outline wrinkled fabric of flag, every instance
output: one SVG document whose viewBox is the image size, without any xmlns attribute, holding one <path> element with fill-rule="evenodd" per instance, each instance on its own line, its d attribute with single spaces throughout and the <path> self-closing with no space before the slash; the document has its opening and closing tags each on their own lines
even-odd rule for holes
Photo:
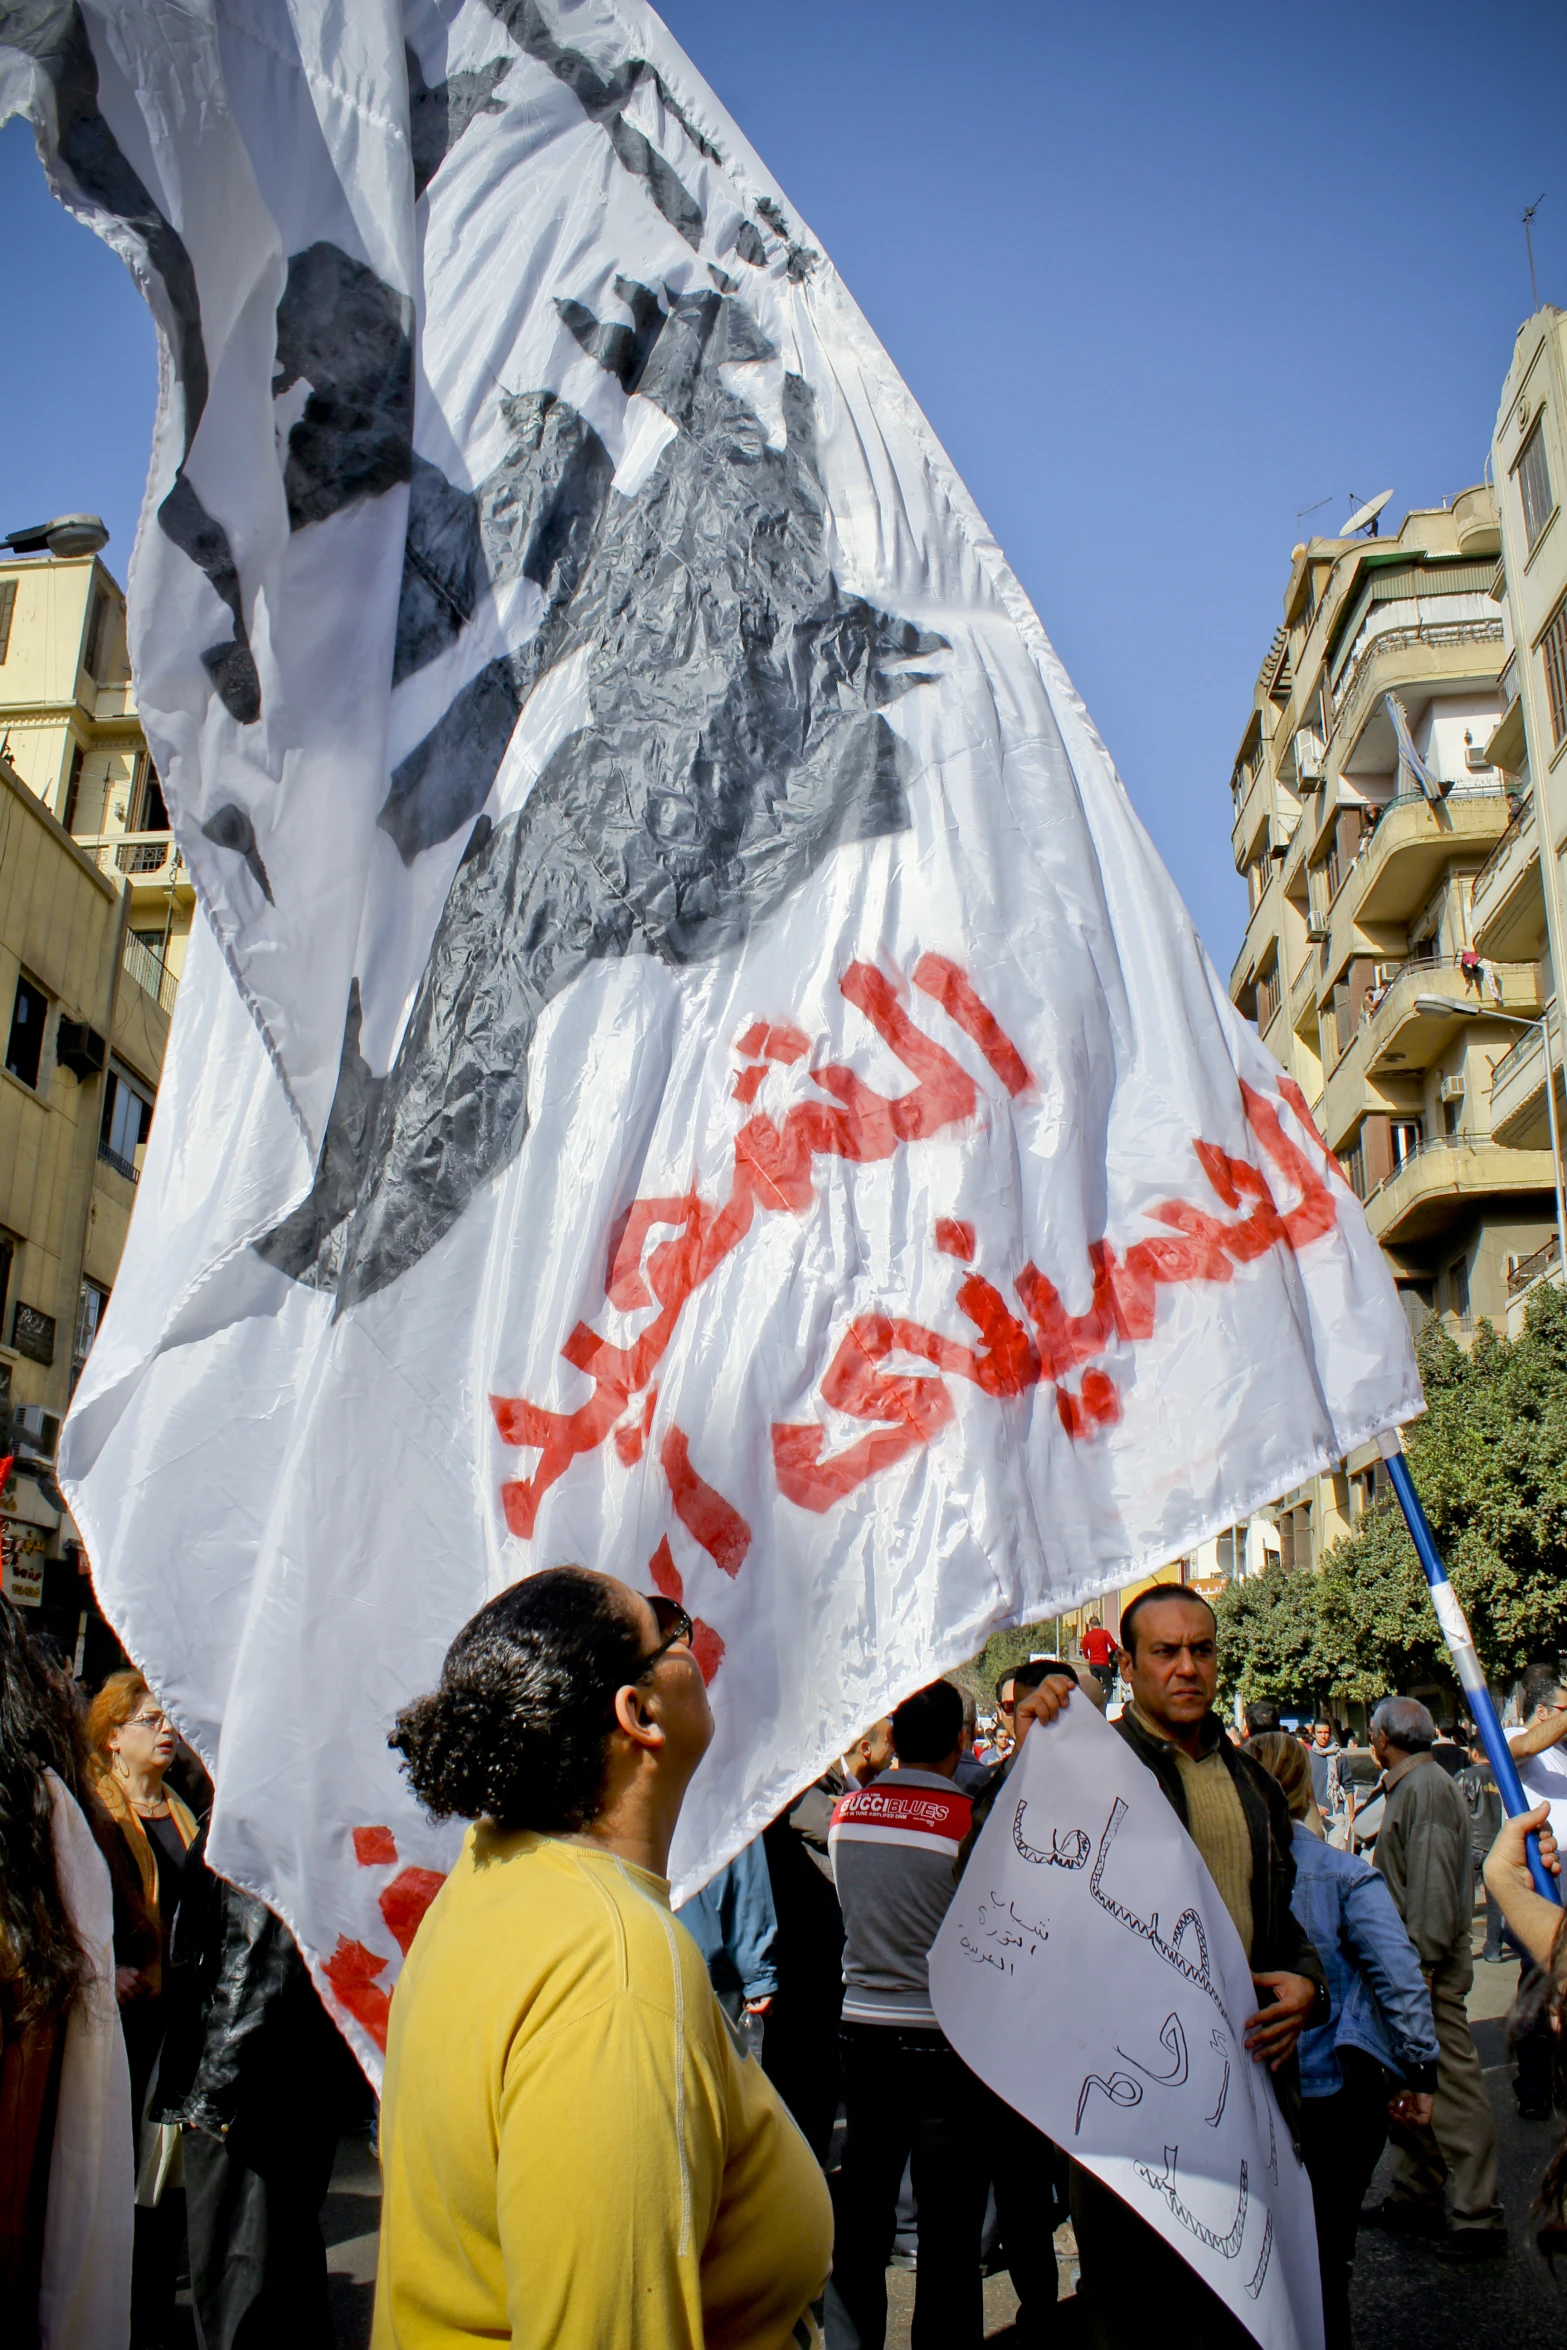
<svg viewBox="0 0 1567 2350">
<path fill-rule="evenodd" d="M 1164 1563 L 1421 1405 L 1403 1314 L 1359 1210 L 1296 1092 L 1226 1001 L 1091 723 L 985 525 L 816 240 L 654 14 L 625 0 L 194 0 L 0 6 L 0 110 L 29 112 L 55 192 L 128 261 L 160 326 L 164 379 L 129 596 L 138 704 L 201 902 L 127 1253 L 65 1434 L 62 1473 L 110 1619 L 216 1774 L 213 1861 L 282 1912 L 372 2070 L 400 1957 L 455 1845 L 406 1792 L 385 1736 L 475 1607 L 520 1576 L 577 1559 L 685 1601 L 718 1725 L 682 1817 L 673 1874 L 690 1891 L 887 1707 L 988 1636 Z"/>
</svg>

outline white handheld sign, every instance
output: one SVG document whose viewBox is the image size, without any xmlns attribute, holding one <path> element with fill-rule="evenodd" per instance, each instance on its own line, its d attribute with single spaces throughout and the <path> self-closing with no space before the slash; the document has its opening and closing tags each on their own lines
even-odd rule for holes
<svg viewBox="0 0 1567 2350">
<path fill-rule="evenodd" d="M 1236 1929 L 1201 1858 L 1151 1774 L 1088 1705 L 1072 1705 L 1052 1724 L 1036 1726 L 980 1837 L 930 1957 L 932 2000 L 946 2036 L 976 2073 L 1162 2234 L 1267 2350 L 1321 2350 L 1323 2334 L 1312 2197 L 1265 2068 L 1249 2058 L 1241 2035 L 1260 2003 Z"/>
</svg>

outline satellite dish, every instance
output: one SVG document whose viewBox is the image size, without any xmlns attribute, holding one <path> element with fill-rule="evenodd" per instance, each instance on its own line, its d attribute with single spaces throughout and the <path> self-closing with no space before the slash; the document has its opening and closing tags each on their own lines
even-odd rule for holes
<svg viewBox="0 0 1567 2350">
<path fill-rule="evenodd" d="M 1371 536 L 1377 536 L 1377 519 L 1393 495 L 1392 489 L 1387 489 L 1357 509 L 1342 527 L 1338 535 L 1343 538 L 1353 535 L 1367 528 Z"/>
<path fill-rule="evenodd" d="M 63 558 L 95 554 L 108 542 L 109 532 L 99 517 L 88 514 L 71 514 L 57 517 L 50 522 L 11 533 L 1 540 L 0 544 L 18 554 L 50 553 Z"/>
</svg>

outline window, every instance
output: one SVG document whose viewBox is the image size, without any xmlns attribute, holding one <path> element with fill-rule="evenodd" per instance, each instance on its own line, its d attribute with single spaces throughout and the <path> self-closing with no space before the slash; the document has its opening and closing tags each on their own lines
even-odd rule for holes
<svg viewBox="0 0 1567 2350">
<path fill-rule="evenodd" d="M 1516 467 L 1528 549 L 1532 553 L 1553 510 L 1554 505 L 1541 419 L 1537 419 Z"/>
<path fill-rule="evenodd" d="M 83 656 L 83 665 L 90 676 L 96 680 L 100 678 L 100 665 L 104 656 L 110 600 L 101 586 L 94 591 Z"/>
<path fill-rule="evenodd" d="M 1422 1145 L 1423 1131 L 1420 1120 L 1393 1120 L 1389 1123 L 1393 1164 L 1395 1168 L 1401 1167 L 1418 1153 Z"/>
<path fill-rule="evenodd" d="M 1461 1259 L 1456 1261 L 1448 1268 L 1447 1281 L 1450 1310 L 1462 1320 L 1467 1322 L 1470 1316 L 1469 1270 L 1467 1260 Z"/>
<path fill-rule="evenodd" d="M 1559 746 L 1567 736 L 1567 599 L 1557 607 L 1540 640 L 1540 649 L 1545 675 L 1554 742 Z"/>
<path fill-rule="evenodd" d="M 67 832 L 73 832 L 77 813 L 84 760 L 84 752 L 81 746 L 75 746 L 73 750 L 61 822 Z"/>
<path fill-rule="evenodd" d="M 1276 961 L 1257 983 L 1256 998 L 1256 1022 L 1259 1034 L 1266 1034 L 1279 1010 L 1281 1002 L 1281 971 Z"/>
<path fill-rule="evenodd" d="M 10 1234 L 0 1230 L 0 1331 L 3 1331 L 17 1244 Z M 4 1401 L 4 1392 L 0 1392 L 0 1401 Z M 7 1368 L 7 1392 L 9 1376 Z"/>
<path fill-rule="evenodd" d="M 0 665 L 4 664 L 7 657 L 18 584 L 12 580 L 0 582 Z"/>
<path fill-rule="evenodd" d="M 131 1183 L 139 1181 L 140 1163 L 138 1155 L 148 1138 L 154 1110 L 151 1095 L 117 1066 L 112 1069 L 106 1086 L 98 1156 Z"/>
<path fill-rule="evenodd" d="M 167 832 L 172 828 L 158 773 L 149 755 L 144 753 L 139 760 L 136 784 L 133 795 L 133 821 L 128 829 L 140 832 Z"/>
<path fill-rule="evenodd" d="M 1230 1580 L 1240 1579 L 1244 1572 L 1244 1553 L 1245 1539 L 1244 1530 L 1232 1528 L 1220 1533 L 1216 1539 L 1216 1567 L 1219 1574 Z"/>
<path fill-rule="evenodd" d="M 72 1350 L 71 1387 L 73 1392 L 94 1340 L 108 1302 L 109 1292 L 91 1280 L 83 1280 L 80 1290 Z"/>
<path fill-rule="evenodd" d="M 44 1032 L 48 1010 L 48 996 L 24 976 L 18 976 L 5 1065 L 9 1072 L 27 1086 L 36 1089 L 40 1073 Z"/>
<path fill-rule="evenodd" d="M 1280 1541 L 1280 1564 L 1285 1571 L 1305 1570 L 1312 1565 L 1310 1505 L 1305 1503 L 1279 1515 L 1277 1525 Z"/>
</svg>

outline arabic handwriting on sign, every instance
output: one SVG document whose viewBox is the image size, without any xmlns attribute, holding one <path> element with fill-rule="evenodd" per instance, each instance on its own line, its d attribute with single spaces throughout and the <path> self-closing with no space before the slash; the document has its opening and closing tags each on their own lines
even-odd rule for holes
<svg viewBox="0 0 1567 2350">
<path fill-rule="evenodd" d="M 1013 1279 L 1026 1324 L 992 1283 L 970 1271 L 958 1284 L 954 1304 L 980 1337 L 977 1346 L 893 1314 L 873 1313 L 852 1318 L 819 1384 L 827 1407 L 873 1425 L 863 1438 L 830 1456 L 821 1424 L 773 1426 L 772 1455 L 780 1494 L 797 1506 L 822 1513 L 932 1439 L 956 1417 L 946 1379 L 958 1376 L 1000 1402 L 1049 1383 L 1063 1428 L 1073 1440 L 1088 1440 L 1121 1418 L 1120 1388 L 1098 1359 L 1152 1337 L 1161 1286 L 1223 1283 L 1276 1245 L 1296 1251 L 1337 1224 L 1327 1153 L 1297 1086 L 1280 1077 L 1277 1103 L 1241 1081 L 1243 1110 L 1261 1155 L 1295 1205 L 1284 1210 L 1261 1167 L 1199 1139 L 1194 1153 L 1225 1216 L 1186 1200 L 1163 1201 L 1147 1212 L 1164 1230 L 1117 1252 L 1106 1239 L 1089 1244 L 1090 1306 L 1073 1316 L 1055 1285 L 1030 1262 Z M 758 1213 L 802 1213 L 816 1201 L 815 1161 L 875 1164 L 970 1120 L 980 1104 L 980 1082 L 910 1016 L 886 974 L 858 961 L 845 969 L 839 989 L 916 1081 L 903 1095 L 883 1096 L 846 1065 L 827 1062 L 807 1072 L 816 1092 L 774 1119 L 752 1114 L 734 1136 L 728 1197 L 708 1200 L 695 1185 L 681 1196 L 637 1198 L 612 1228 L 605 1279 L 605 1302 L 624 1314 L 657 1308 L 633 1341 L 620 1346 L 579 1320 L 560 1349 L 562 1360 L 592 1382 L 592 1394 L 574 1409 L 557 1410 L 520 1397 L 490 1397 L 501 1440 L 538 1456 L 531 1475 L 505 1480 L 500 1495 L 509 1531 L 531 1540 L 542 1499 L 575 1460 L 614 1439 L 614 1453 L 628 1469 L 642 1460 L 652 1434 L 658 1373 L 688 1302 L 748 1236 Z M 925 953 L 910 974 L 912 985 L 976 1047 L 990 1075 L 1015 1099 L 1033 1082 L 1022 1057 L 956 963 Z M 685 1436 L 669 1430 L 658 1453 L 677 1516 L 726 1576 L 737 1574 L 752 1540 L 749 1524 L 691 1465 Z M 789 1023 L 757 1021 L 737 1041 L 747 1067 L 734 1090 L 748 1110 L 772 1069 L 806 1059 L 811 1041 Z M 938 1217 L 935 1248 L 966 1264 L 976 1245 L 969 1225 Z M 880 1366 L 897 1354 L 929 1364 L 931 1373 L 888 1372 Z M 1304 1148 L 1285 1133 L 1278 1110 L 1286 1105 L 1309 1142 Z"/>
<path fill-rule="evenodd" d="M 1176 2087 L 1184 2084 L 1188 2075 L 1188 2052 L 1184 2031 L 1178 2016 L 1172 2012 L 1167 2017 L 1159 2032 L 1160 2043 L 1172 2060 L 1171 2070 L 1158 2073 L 1118 2045 L 1116 2053 L 1151 2081 L 1161 2086 Z"/>
<path fill-rule="evenodd" d="M 1222 2236 L 1199 2220 L 1181 2199 L 1175 2181 L 1178 2148 L 1165 2146 L 1163 2172 L 1156 2172 L 1149 2164 L 1135 2164 L 1138 2175 L 1158 2194 L 1162 2196 L 1176 2221 L 1209 2249 L 1226 2259 L 1233 2259 L 1239 2254 L 1244 2234 L 1249 2195 L 1248 2170 L 1244 2159 L 1239 2166 L 1238 2207 L 1232 2227 Z M 1260 2291 L 1261 2264 L 1257 2280 Z"/>
<path fill-rule="evenodd" d="M 1077 2106 L 1074 2136 L 1080 2131 L 1084 2113 L 1091 2091 L 1096 2088 L 1102 2091 L 1112 2105 L 1125 2109 L 1134 2108 L 1142 2102 L 1143 2092 L 1141 2085 L 1129 2075 L 1118 2071 L 1105 2078 L 1092 2073 L 1086 2077 L 1081 2088 Z"/>
<path fill-rule="evenodd" d="M 1022 1833 L 1023 1820 L 1027 1807 L 1027 1799 L 1019 1799 L 1013 1819 L 1013 1842 L 1018 1853 L 1027 1862 L 1076 1870 L 1084 1866 L 1092 1848 L 1091 1840 L 1085 1831 L 1076 1829 L 1066 1831 L 1052 1830 L 1049 1850 L 1035 1848 L 1026 1842 Z"/>
<path fill-rule="evenodd" d="M 1046 1928 L 1021 1918 L 1010 1900 L 1003 1905 L 1003 1897 L 992 1889 L 987 1901 L 980 1904 L 973 1931 L 996 1946 L 993 1951 L 983 1951 L 965 1934 L 960 1935 L 960 1945 L 974 1962 L 988 1963 L 1009 1974 L 1015 1973 L 1015 1961 L 999 1956 L 1001 1952 L 1014 1951 L 1031 1958 L 1049 1935 Z"/>
<path fill-rule="evenodd" d="M 1213 2001 L 1227 2025 L 1231 2023 L 1220 1991 L 1212 1977 L 1206 1934 L 1199 1913 L 1191 1906 L 1182 1912 L 1168 1940 L 1161 1935 L 1157 1910 L 1144 1919 L 1103 1890 L 1102 1881 L 1112 1846 L 1130 1807 L 1117 1795 L 1102 1835 L 1089 1884 L 1093 1900 L 1128 1931 L 1146 1940 L 1159 1957 L 1187 1981 L 1205 1992 Z M 1189 1931 L 1196 1942 L 1199 1955 L 1195 1964 L 1184 1955 L 1182 1945 Z"/>
</svg>

